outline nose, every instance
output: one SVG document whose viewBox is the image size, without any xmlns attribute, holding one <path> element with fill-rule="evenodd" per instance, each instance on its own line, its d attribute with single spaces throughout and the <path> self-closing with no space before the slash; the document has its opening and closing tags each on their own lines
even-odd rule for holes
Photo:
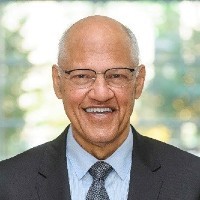
<svg viewBox="0 0 200 200">
<path fill-rule="evenodd" d="M 92 86 L 91 89 L 88 94 L 89 98 L 90 98 L 99 102 L 105 102 L 112 98 L 113 98 L 114 94 L 114 93 L 109 86 L 106 81 L 103 74 L 98 74 L 95 80 L 95 81 Z"/>
</svg>

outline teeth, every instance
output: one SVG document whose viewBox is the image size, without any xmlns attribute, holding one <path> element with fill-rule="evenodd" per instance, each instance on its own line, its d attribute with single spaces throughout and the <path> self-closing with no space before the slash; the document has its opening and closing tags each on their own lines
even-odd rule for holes
<svg viewBox="0 0 200 200">
<path fill-rule="evenodd" d="M 86 112 L 91 113 L 101 113 L 108 112 L 112 112 L 112 109 L 110 108 L 88 108 L 87 107 Z"/>
</svg>

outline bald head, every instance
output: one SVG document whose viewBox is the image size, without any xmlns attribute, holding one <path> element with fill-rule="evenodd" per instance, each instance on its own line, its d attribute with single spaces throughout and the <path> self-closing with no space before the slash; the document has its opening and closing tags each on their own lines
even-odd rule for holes
<svg viewBox="0 0 200 200">
<path fill-rule="evenodd" d="M 73 51 L 76 51 L 76 47 L 80 48 L 86 44 L 88 48 L 93 48 L 100 53 L 102 49 L 106 46 L 108 50 L 113 50 L 114 47 L 117 52 L 117 47 L 127 49 L 131 52 L 131 57 L 133 61 L 134 66 L 139 65 L 139 50 L 136 38 L 132 31 L 119 22 L 111 18 L 104 16 L 90 16 L 80 20 L 74 24 L 67 30 L 66 30 L 61 38 L 59 45 L 58 63 L 61 67 L 63 63 L 66 63 Z M 76 45 L 79 44 L 79 47 Z"/>
</svg>

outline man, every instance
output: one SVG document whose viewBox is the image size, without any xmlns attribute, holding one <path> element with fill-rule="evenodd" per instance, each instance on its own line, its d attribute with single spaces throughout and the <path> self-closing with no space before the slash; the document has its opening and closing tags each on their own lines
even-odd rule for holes
<svg viewBox="0 0 200 200">
<path fill-rule="evenodd" d="M 62 100 L 66 114 L 71 122 L 64 132 L 55 140 L 37 147 L 8 160 L 1 162 L 0 167 L 0 200 L 7 200 L 93 200 L 117 200 L 121 199 L 136 200 L 200 200 L 200 160 L 196 157 L 171 146 L 140 135 L 130 124 L 130 117 L 134 107 L 135 99 L 139 98 L 142 92 L 145 76 L 145 65 L 139 65 L 139 52 L 136 39 L 132 32 L 120 23 L 110 18 L 103 16 L 90 16 L 77 22 L 65 32 L 60 41 L 59 47 L 58 64 L 53 66 L 52 73 L 54 88 L 57 97 Z"/>
</svg>

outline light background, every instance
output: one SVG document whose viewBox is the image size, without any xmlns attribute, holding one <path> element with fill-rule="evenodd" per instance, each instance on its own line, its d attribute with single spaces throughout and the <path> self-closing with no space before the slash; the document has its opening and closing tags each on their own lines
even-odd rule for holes
<svg viewBox="0 0 200 200">
<path fill-rule="evenodd" d="M 200 115 L 194 118 L 188 117 L 190 113 L 177 115 L 176 119 L 168 116 L 164 117 L 165 123 L 159 121 L 161 117 L 154 108 L 145 110 L 145 103 L 149 96 L 144 96 L 148 91 L 148 87 L 152 80 L 157 76 L 155 68 L 155 62 L 157 58 L 155 50 L 156 39 L 158 34 L 156 28 L 159 24 L 164 23 L 165 18 L 163 9 L 167 6 L 167 3 L 159 2 L 152 2 L 110 1 L 105 2 L 79 1 L 63 1 L 59 2 L 53 1 L 27 1 L 25 2 L 12 2 L 1 4 L 1 12 L 0 16 L 1 22 L 1 26 L 13 32 L 20 29 L 19 33 L 22 37 L 22 51 L 28 51 L 27 60 L 33 65 L 27 71 L 21 83 L 20 87 L 23 91 L 17 98 L 12 100 L 16 104 L 24 111 L 23 123 L 9 139 L 5 136 L 6 128 L 12 126 L 4 115 L 2 109 L 0 109 L 0 127 L 1 131 L 0 144 L 0 159 L 7 158 L 39 144 L 43 143 L 58 136 L 69 122 L 64 113 L 61 101 L 56 98 L 53 90 L 51 76 L 51 68 L 52 64 L 57 62 L 57 48 L 59 39 L 64 30 L 78 20 L 89 15 L 99 14 L 111 17 L 121 22 L 132 30 L 135 34 L 139 42 L 141 63 L 146 64 L 147 74 L 147 79 L 145 85 L 144 95 L 136 103 L 136 108 L 131 118 L 132 124 L 143 134 L 174 145 L 200 156 L 200 134 L 199 125 Z M 180 17 L 179 30 L 180 36 L 183 40 L 189 40 L 192 36 L 192 29 L 200 30 L 200 2 L 195 2 L 184 1 L 180 2 L 172 3 Z M 3 83 L 5 83 L 9 74 L 6 67 L 6 63 L 1 62 L 0 68 L 1 72 L 1 92 L 0 101 L 3 101 Z M 2 32 L 0 35 L 1 47 L 1 55 L 0 59 L 3 60 L 8 56 L 4 53 L 5 37 Z M 176 121 L 181 122 L 178 133 L 170 127 L 170 121 Z M 165 69 L 166 78 L 172 76 L 176 69 L 172 67 Z M 19 24 L 24 20 L 23 25 Z M 21 76 L 18 72 L 17 76 Z"/>
</svg>

